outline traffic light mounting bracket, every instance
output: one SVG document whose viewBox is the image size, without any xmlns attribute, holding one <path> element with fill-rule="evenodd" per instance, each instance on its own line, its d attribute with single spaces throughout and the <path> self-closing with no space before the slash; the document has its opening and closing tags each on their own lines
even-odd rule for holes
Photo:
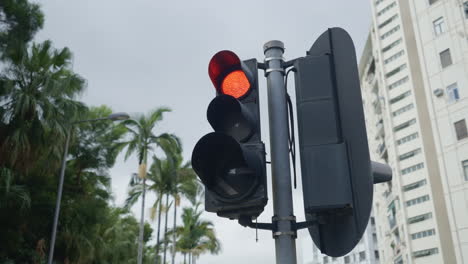
<svg viewBox="0 0 468 264">
<path fill-rule="evenodd" d="M 286 221 L 290 222 L 292 231 L 286 235 L 292 235 L 297 239 L 297 230 L 309 228 L 317 224 L 323 223 L 324 219 L 320 218 L 308 221 L 300 222 L 296 222 L 296 217 L 294 216 L 285 217 L 281 218 L 277 216 L 272 216 L 272 223 L 254 223 L 250 217 L 242 217 L 238 220 L 239 224 L 245 227 L 249 227 L 255 229 L 267 230 L 271 230 L 274 238 L 280 235 L 284 235 L 286 232 L 279 232 L 278 226 L 278 222 L 282 221 Z"/>
</svg>

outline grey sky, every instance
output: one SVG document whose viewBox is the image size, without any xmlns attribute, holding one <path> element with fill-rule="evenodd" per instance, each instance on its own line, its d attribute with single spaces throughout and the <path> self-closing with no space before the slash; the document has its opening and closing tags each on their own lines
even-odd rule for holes
<svg viewBox="0 0 468 264">
<path fill-rule="evenodd" d="M 287 59 L 303 56 L 318 36 L 329 27 L 339 26 L 345 28 L 353 38 L 359 55 L 364 45 L 370 25 L 370 5 L 366 0 L 244 1 L 211 1 L 106 0 L 41 0 L 41 4 L 46 17 L 45 27 L 37 36 L 37 40 L 51 39 L 57 48 L 68 46 L 74 54 L 74 70 L 88 80 L 88 88 L 82 99 L 89 105 L 105 104 L 117 111 L 124 111 L 134 114 L 148 111 L 161 106 L 171 107 L 174 111 L 166 115 L 157 132 L 173 132 L 182 139 L 185 159 L 189 159 L 194 145 L 200 137 L 211 130 L 205 118 L 207 105 L 214 96 L 214 90 L 207 74 L 207 67 L 210 57 L 219 50 L 228 49 L 233 50 L 243 59 L 256 58 L 263 61 L 263 43 L 273 39 L 279 39 L 285 43 Z M 270 232 L 259 231 L 260 242 L 255 243 L 255 231 L 243 228 L 235 222 L 206 213 L 204 217 L 214 222 L 217 233 L 222 242 L 223 252 L 216 256 L 204 255 L 197 263 L 223 263 L 227 264 L 242 263 L 275 263 L 274 243 Z M 120 205 L 125 198 L 129 176 L 137 167 L 135 158 L 124 162 L 121 157 L 112 171 L 113 187 L 116 203 Z M 268 138 L 265 83 L 260 73 L 262 108 L 262 133 L 265 143 L 269 146 Z M 301 231 L 302 243 L 297 244 L 306 261 L 311 251 L 311 240 L 306 231 Z M 303 220 L 302 193 L 300 184 L 295 194 L 295 213 L 299 220 Z M 270 221 L 272 214 L 271 198 L 270 203 L 258 221 Z M 154 202 L 154 196 L 147 199 L 149 204 Z"/>
</svg>

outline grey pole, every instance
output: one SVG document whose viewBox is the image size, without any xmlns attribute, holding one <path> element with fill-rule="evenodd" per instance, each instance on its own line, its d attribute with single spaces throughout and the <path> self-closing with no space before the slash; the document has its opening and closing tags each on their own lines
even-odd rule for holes
<svg viewBox="0 0 468 264">
<path fill-rule="evenodd" d="M 63 190 L 64 176 L 66 165 L 66 160 L 68 153 L 69 143 L 70 139 L 71 131 L 72 128 L 70 127 L 67 132 L 66 142 L 65 144 L 60 173 L 59 185 L 58 188 L 56 204 L 55 211 L 53 226 L 52 234 L 49 252 L 48 260 L 48 264 L 52 264 L 53 259 L 55 242 L 56 238 L 56 234 L 60 209 L 62 193 Z"/>
<path fill-rule="evenodd" d="M 64 179 L 64 175 L 66 166 L 66 158 L 68 154 L 69 143 L 73 126 L 73 125 L 86 122 L 90 122 L 106 120 L 110 120 L 115 121 L 129 119 L 129 114 L 122 112 L 117 112 L 119 113 L 114 113 L 108 116 L 108 117 L 92 119 L 76 121 L 71 123 L 69 128 L 68 128 L 66 140 L 64 150 L 64 154 L 62 160 L 58 190 L 55 210 L 51 240 L 48 259 L 48 264 L 52 264 L 54 252 L 55 243 L 56 239 L 56 234 L 60 209 L 62 195 Z"/>
<path fill-rule="evenodd" d="M 288 138 L 289 134 L 288 127 L 286 95 L 284 79 L 283 59 L 284 45 L 281 41 L 273 41 L 267 42 L 264 46 L 265 59 L 266 67 L 265 71 L 267 78 L 269 121 L 271 156 L 272 183 L 273 189 L 273 200 L 274 212 L 273 221 L 277 223 L 278 230 L 272 234 L 275 238 L 276 258 L 276 263 L 281 264 L 297 264 L 296 256 L 295 233 L 292 226 L 295 221 L 293 212 L 292 191 L 290 171 Z"/>
</svg>

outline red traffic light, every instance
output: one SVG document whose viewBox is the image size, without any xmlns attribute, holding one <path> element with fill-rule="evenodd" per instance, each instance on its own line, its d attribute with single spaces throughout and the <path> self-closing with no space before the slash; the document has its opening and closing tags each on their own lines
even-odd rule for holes
<svg viewBox="0 0 468 264">
<path fill-rule="evenodd" d="M 251 83 L 249 77 L 248 78 L 249 72 L 242 65 L 242 63 L 237 55 L 231 51 L 224 50 L 215 54 L 210 61 L 208 69 L 209 76 L 218 92 L 223 94 L 230 95 L 237 99 L 246 96 L 251 88 Z"/>
</svg>

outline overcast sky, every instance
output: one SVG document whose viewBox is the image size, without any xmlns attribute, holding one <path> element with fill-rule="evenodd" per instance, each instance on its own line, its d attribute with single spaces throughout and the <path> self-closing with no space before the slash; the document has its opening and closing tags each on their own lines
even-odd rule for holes
<svg viewBox="0 0 468 264">
<path fill-rule="evenodd" d="M 88 88 L 81 99 L 89 105 L 107 105 L 116 111 L 124 111 L 131 114 L 146 113 L 152 109 L 164 106 L 170 107 L 173 111 L 165 116 L 156 133 L 169 132 L 175 133 L 182 139 L 185 159 L 190 159 L 193 147 L 199 138 L 212 130 L 206 120 L 206 109 L 215 92 L 207 74 L 207 66 L 210 59 L 217 51 L 226 49 L 233 50 L 243 59 L 256 58 L 262 62 L 264 57 L 262 47 L 265 42 L 275 39 L 283 41 L 286 47 L 285 58 L 290 59 L 304 55 L 319 35 L 329 27 L 344 27 L 354 39 L 359 57 L 366 40 L 371 21 L 369 1 L 363 0 L 245 1 L 200 0 L 196 1 L 118 0 L 38 0 L 46 17 L 44 29 L 35 37 L 38 42 L 50 38 L 57 48 L 69 47 L 74 55 L 74 70 L 88 80 Z M 275 257 L 274 242 L 270 232 L 259 231 L 259 242 L 255 242 L 255 231 L 241 227 L 235 222 L 205 212 L 204 218 L 213 221 L 223 249 L 219 256 L 204 255 L 196 262 L 205 264 L 274 263 Z M 120 206 L 125 198 L 129 177 L 137 168 L 136 158 L 124 162 L 121 156 L 111 172 L 115 203 Z M 307 231 L 300 231 L 298 243 L 298 263 L 310 260 L 312 243 Z M 260 83 L 262 111 L 262 137 L 269 148 L 266 100 L 266 85 L 260 72 Z M 294 193 L 295 213 L 299 221 L 304 219 L 301 185 Z M 272 198 L 258 221 L 270 221 L 272 214 Z M 148 204 L 154 203 L 154 196 L 148 196 Z M 133 212 L 139 213 L 136 205 Z"/>
</svg>

